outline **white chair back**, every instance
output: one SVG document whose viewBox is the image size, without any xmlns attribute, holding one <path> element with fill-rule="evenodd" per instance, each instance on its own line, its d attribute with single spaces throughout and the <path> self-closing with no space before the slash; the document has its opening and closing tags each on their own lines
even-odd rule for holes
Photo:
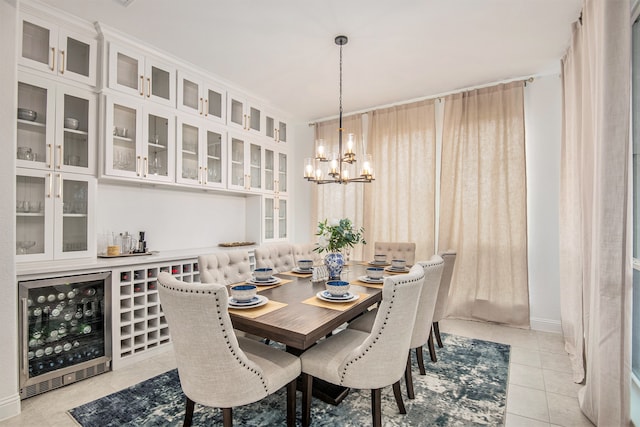
<svg viewBox="0 0 640 427">
<path fill-rule="evenodd" d="M 323 254 L 313 251 L 317 244 L 311 243 L 307 243 L 303 244 L 293 244 L 293 248 L 294 260 L 297 263 L 298 260 L 305 259 L 310 259 L 314 261 L 314 265 L 320 265 L 323 261 Z"/>
<path fill-rule="evenodd" d="M 444 261 L 444 267 L 442 273 L 439 289 L 433 317 L 433 322 L 438 322 L 443 319 L 446 315 L 448 304 L 448 298 L 450 287 L 455 265 L 456 256 L 456 252 L 452 250 L 448 250 L 440 255 Z"/>
<path fill-rule="evenodd" d="M 375 242 L 374 247 L 374 254 L 383 254 L 387 255 L 387 262 L 389 262 L 393 259 L 405 259 L 408 265 L 413 265 L 415 262 L 415 258 L 416 244 L 412 242 Z"/>
<path fill-rule="evenodd" d="M 256 268 L 260 268 L 269 267 L 273 269 L 275 274 L 289 271 L 296 266 L 294 259 L 292 245 L 283 243 L 284 244 L 273 244 L 261 246 L 255 249 Z"/>
<path fill-rule="evenodd" d="M 239 347 L 227 309 L 228 295 L 226 287 L 220 284 L 196 284 L 181 282 L 167 272 L 158 274 L 158 290 L 162 307 L 170 329 L 181 385 L 184 392 L 191 400 L 205 405 L 224 408 L 243 405 L 259 400 L 268 394 L 268 385 L 262 370 L 257 364 L 251 361 Z"/>
<path fill-rule="evenodd" d="M 429 261 L 419 262 L 415 265 L 423 267 L 425 277 L 416 316 L 416 319 L 411 340 L 410 348 L 416 348 L 427 344 L 431 329 L 434 311 L 439 287 L 440 287 L 441 277 L 444 265 L 443 259 L 437 255 L 433 255 Z"/>
<path fill-rule="evenodd" d="M 234 250 L 230 251 L 223 251 L 198 256 L 198 264 L 200 275 L 200 279 L 202 283 L 216 283 L 228 285 L 245 281 L 251 277 L 251 269 L 249 256 L 249 252 L 245 250 Z"/>
</svg>

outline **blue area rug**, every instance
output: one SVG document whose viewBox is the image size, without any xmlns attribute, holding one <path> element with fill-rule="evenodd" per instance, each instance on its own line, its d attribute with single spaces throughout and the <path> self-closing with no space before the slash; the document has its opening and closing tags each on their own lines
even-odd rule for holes
<svg viewBox="0 0 640 427">
<path fill-rule="evenodd" d="M 438 363 L 431 363 L 425 351 L 426 376 L 419 375 L 414 356 L 414 367 L 413 374 L 416 399 L 412 400 L 406 398 L 404 381 L 402 387 L 407 414 L 402 415 L 398 413 L 391 386 L 382 390 L 383 426 L 446 426 L 497 425 L 504 424 L 505 419 L 510 347 L 503 344 L 443 334 L 444 349 L 437 349 Z M 127 426 L 182 426 L 185 397 L 181 390 L 177 371 L 173 370 L 123 390 L 70 410 L 70 415 L 83 427 Z M 312 402 L 312 425 L 317 426 L 362 426 L 371 424 L 370 390 L 352 390 L 338 407 L 327 404 L 314 398 Z M 285 389 L 258 402 L 233 409 L 234 426 L 268 426 L 285 425 L 286 413 Z M 222 414 L 220 410 L 206 407 L 196 404 L 193 421 L 194 426 L 222 425 Z M 300 422 L 301 393 L 297 393 L 298 426 Z"/>
</svg>

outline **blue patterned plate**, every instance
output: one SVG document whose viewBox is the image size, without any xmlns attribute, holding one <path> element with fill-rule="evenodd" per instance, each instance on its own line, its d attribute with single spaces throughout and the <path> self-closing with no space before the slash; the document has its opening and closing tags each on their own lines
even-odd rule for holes
<svg viewBox="0 0 640 427">
<path fill-rule="evenodd" d="M 255 296 L 258 300 L 250 304 L 242 303 L 234 303 L 233 298 L 229 297 L 228 304 L 229 308 L 238 309 L 248 309 L 263 306 L 269 301 L 267 297 L 260 295 Z"/>
<path fill-rule="evenodd" d="M 321 291 L 316 294 L 319 299 L 330 302 L 351 302 L 357 300 L 360 296 L 356 294 L 352 294 L 348 292 L 341 296 L 335 296 L 331 294 L 327 290 Z"/>
</svg>

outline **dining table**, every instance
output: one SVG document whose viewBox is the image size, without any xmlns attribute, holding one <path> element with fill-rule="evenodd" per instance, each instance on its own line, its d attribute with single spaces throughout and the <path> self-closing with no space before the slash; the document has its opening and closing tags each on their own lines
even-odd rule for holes
<svg viewBox="0 0 640 427">
<path fill-rule="evenodd" d="M 299 355 L 323 338 L 331 334 L 342 325 L 358 316 L 382 300 L 382 283 L 366 283 L 366 262 L 353 261 L 344 267 L 341 280 L 349 281 L 350 285 L 349 293 L 353 295 L 354 301 L 344 302 L 325 301 L 318 294 L 325 290 L 326 280 L 312 281 L 312 273 L 299 273 L 294 270 L 273 275 L 280 280 L 278 284 L 258 286 L 258 296 L 263 296 L 269 299 L 267 303 L 258 307 L 237 309 L 230 307 L 229 312 L 234 328 L 255 336 L 284 344 L 287 352 Z M 337 404 L 348 394 L 348 389 L 327 383 L 321 384 L 314 383 L 314 396 L 333 404 Z"/>
</svg>

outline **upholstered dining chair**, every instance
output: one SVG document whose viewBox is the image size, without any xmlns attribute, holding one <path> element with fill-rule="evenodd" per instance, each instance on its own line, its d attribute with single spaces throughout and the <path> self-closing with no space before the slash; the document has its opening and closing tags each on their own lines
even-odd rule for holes
<svg viewBox="0 0 640 427">
<path fill-rule="evenodd" d="M 433 315 L 444 266 L 444 261 L 439 255 L 433 255 L 429 261 L 420 261 L 415 265 L 423 268 L 425 277 L 418 305 L 415 322 L 413 327 L 410 348 L 415 350 L 417 360 L 420 374 L 426 375 L 423 354 L 423 346 L 427 344 L 431 355 L 435 354 L 431 330 Z M 360 330 L 366 332 L 372 330 L 377 313 L 377 309 L 369 311 L 349 324 L 349 329 Z M 407 387 L 407 394 L 410 399 L 415 398 L 411 368 L 411 353 L 409 350 L 405 373 L 405 379 Z"/>
<path fill-rule="evenodd" d="M 255 249 L 256 268 L 261 268 L 268 267 L 273 268 L 274 273 L 282 273 L 290 270 L 296 266 L 294 259 L 292 245 L 287 243 L 283 243 L 279 244 L 272 244 L 260 246 Z"/>
<path fill-rule="evenodd" d="M 302 364 L 302 387 L 303 393 L 302 426 L 310 426 L 311 394 L 313 378 L 318 378 L 333 384 L 352 388 L 372 390 L 372 417 L 374 426 L 381 426 L 381 389 L 392 384 L 394 393 L 400 413 L 406 413 L 400 390 L 400 384 L 406 365 L 404 358 L 397 358 L 398 354 L 408 354 L 420 293 L 424 280 L 424 269 L 420 266 L 414 266 L 409 273 L 386 278 L 384 282 L 382 292 L 383 296 L 372 329 L 370 333 L 351 329 L 346 329 L 321 341 L 303 353 L 300 357 Z"/>
<path fill-rule="evenodd" d="M 457 254 L 456 251 L 450 249 L 440 254 L 444 261 L 444 266 L 434 313 L 433 318 L 433 330 L 435 338 L 439 347 L 442 348 L 443 346 L 440 334 L 439 325 L 439 321 L 443 319 L 446 314 L 448 305 L 448 298 Z M 431 357 L 434 362 L 438 360 L 434 351 Z"/>
<path fill-rule="evenodd" d="M 387 255 L 387 261 L 389 262 L 393 259 L 405 259 L 408 265 L 413 265 L 415 262 L 415 258 L 416 244 L 412 242 L 374 242 L 374 254 L 383 254 Z"/>
<path fill-rule="evenodd" d="M 222 251 L 198 256 L 198 264 L 200 276 L 200 280 L 204 283 L 219 283 L 228 285 L 244 281 L 251 278 L 252 272 L 250 263 L 249 252 L 245 250 L 232 250 L 230 251 Z"/>
<path fill-rule="evenodd" d="M 199 284 L 181 282 L 167 272 L 158 274 L 160 302 L 169 326 L 174 349 L 181 386 L 186 398 L 184 426 L 191 425 L 195 403 L 208 406 L 222 408 L 224 426 L 232 426 L 232 407 L 244 405 L 255 402 L 287 386 L 287 426 L 295 426 L 296 380 L 301 371 L 300 361 L 297 357 L 255 341 L 235 336 L 228 311 L 228 294 L 225 286 L 217 283 Z"/>
<path fill-rule="evenodd" d="M 310 259 L 314 261 L 314 265 L 321 264 L 323 260 L 323 255 L 313 250 L 318 246 L 314 243 L 305 243 L 303 244 L 293 244 L 293 248 L 294 260 L 297 263 L 298 260 L 305 259 Z"/>
</svg>

